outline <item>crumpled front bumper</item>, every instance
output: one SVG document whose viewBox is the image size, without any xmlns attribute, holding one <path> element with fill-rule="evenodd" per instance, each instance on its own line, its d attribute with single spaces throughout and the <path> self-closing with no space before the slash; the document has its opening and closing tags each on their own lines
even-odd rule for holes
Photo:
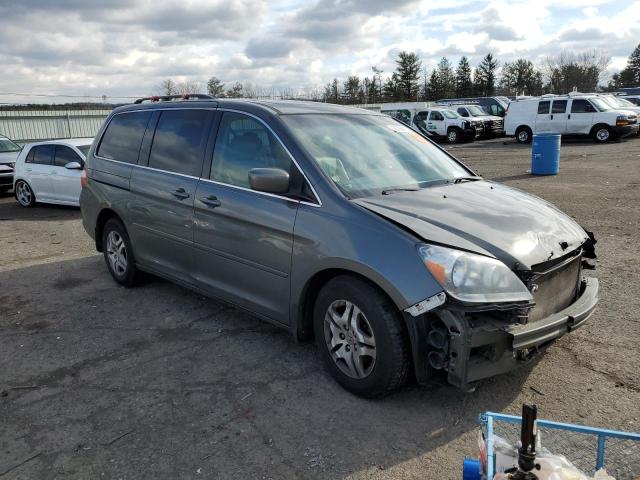
<svg viewBox="0 0 640 480">
<path fill-rule="evenodd" d="M 416 377 L 419 383 L 426 383 L 435 374 L 435 369 L 427 359 L 433 349 L 428 340 L 431 327 L 435 322 L 444 327 L 447 333 L 446 360 L 442 369 L 446 371 L 448 382 L 463 389 L 467 389 L 475 382 L 482 379 L 507 372 L 531 361 L 539 354 L 554 340 L 582 326 L 593 312 L 598 302 L 599 284 L 597 278 L 585 278 L 581 283 L 578 298 L 566 308 L 545 318 L 528 324 L 506 323 L 488 313 L 469 315 L 463 311 L 447 309 L 445 305 L 419 317 L 406 318 L 412 345 L 413 357 Z"/>
</svg>

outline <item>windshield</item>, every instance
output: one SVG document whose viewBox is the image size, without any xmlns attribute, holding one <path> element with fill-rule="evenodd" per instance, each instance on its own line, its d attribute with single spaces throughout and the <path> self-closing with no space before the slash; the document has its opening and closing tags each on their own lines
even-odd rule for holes
<svg viewBox="0 0 640 480">
<path fill-rule="evenodd" d="M 21 151 L 21 147 L 8 138 L 4 137 L 0 137 L 0 153 Z"/>
<path fill-rule="evenodd" d="M 612 97 L 620 107 L 631 107 L 635 108 L 636 106 L 635 104 L 626 99 L 618 97 Z"/>
<path fill-rule="evenodd" d="M 88 154 L 88 152 L 91 146 L 92 145 L 80 145 L 82 146 L 77 146 L 77 147 L 82 153 L 85 157 L 85 159 Z"/>
<path fill-rule="evenodd" d="M 486 112 L 478 106 L 472 105 L 473 106 L 468 106 L 466 107 L 470 114 L 475 117 L 478 116 L 485 116 Z"/>
<path fill-rule="evenodd" d="M 602 98 L 598 97 L 592 97 L 594 98 L 589 98 L 589 100 L 595 107 L 598 111 L 607 111 L 612 110 L 612 106 L 607 102 L 605 102 Z"/>
<path fill-rule="evenodd" d="M 460 115 L 456 112 L 452 110 L 441 110 L 442 114 L 449 119 L 460 118 Z"/>
<path fill-rule="evenodd" d="M 387 117 L 376 115 L 359 115 L 302 114 L 298 115 L 285 115 L 281 117 L 302 145 L 316 161 L 319 166 L 350 199 L 381 194 L 383 190 L 406 187 L 425 187 L 430 183 L 472 175 L 469 171 L 415 131 Z"/>
</svg>

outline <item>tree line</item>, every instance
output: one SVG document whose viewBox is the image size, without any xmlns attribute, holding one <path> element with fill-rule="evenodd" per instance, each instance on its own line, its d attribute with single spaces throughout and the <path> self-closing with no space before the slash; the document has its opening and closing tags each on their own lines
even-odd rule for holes
<svg viewBox="0 0 640 480">
<path fill-rule="evenodd" d="M 599 89 L 611 91 L 624 86 L 636 86 L 640 84 L 640 44 L 631 54 L 626 68 L 615 74 L 605 87 L 600 87 L 600 81 L 610 62 L 610 57 L 604 53 L 596 50 L 577 53 L 564 51 L 554 56 L 547 57 L 543 65 L 538 65 L 523 57 L 510 62 L 500 63 L 493 53 L 487 53 L 474 68 L 468 56 L 462 56 L 455 66 L 447 57 L 443 57 L 430 73 L 415 52 L 400 51 L 396 58 L 394 71 L 385 76 L 385 72 L 376 66 L 371 66 L 371 75 L 362 77 L 353 75 L 341 80 L 335 78 L 321 88 L 308 88 L 302 91 L 262 87 L 249 83 L 237 82 L 227 85 L 213 75 L 205 85 L 195 82 L 177 82 L 166 79 L 160 86 L 160 93 L 166 95 L 204 92 L 217 97 L 240 98 L 293 98 L 344 104 L 356 104 L 407 101 L 429 101 L 451 98 L 503 95 L 529 95 L 536 96 L 546 93 L 564 94 L 574 90 L 582 92 L 593 92 Z"/>
</svg>

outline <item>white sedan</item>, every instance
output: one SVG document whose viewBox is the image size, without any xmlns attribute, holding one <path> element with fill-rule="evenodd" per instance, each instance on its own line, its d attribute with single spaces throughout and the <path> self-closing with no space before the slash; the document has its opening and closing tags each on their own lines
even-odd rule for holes
<svg viewBox="0 0 640 480">
<path fill-rule="evenodd" d="M 81 172 L 84 166 L 85 159 L 91 145 L 92 139 L 74 139 L 56 140 L 27 144 L 22 150 L 16 161 L 14 176 L 14 190 L 17 201 L 24 207 L 32 207 L 37 202 L 79 206 L 79 198 L 81 190 Z"/>
</svg>

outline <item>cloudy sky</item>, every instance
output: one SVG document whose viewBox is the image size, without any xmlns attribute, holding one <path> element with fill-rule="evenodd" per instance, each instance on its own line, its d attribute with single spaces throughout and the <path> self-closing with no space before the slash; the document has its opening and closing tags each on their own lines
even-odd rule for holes
<svg viewBox="0 0 640 480">
<path fill-rule="evenodd" d="M 37 97 L 17 97 L 6 93 L 129 96 L 156 93 L 163 78 L 203 82 L 213 74 L 227 84 L 238 81 L 296 90 L 321 86 L 333 77 L 343 78 L 350 74 L 371 75 L 372 64 L 388 73 L 394 69 L 393 60 L 399 50 L 416 51 L 430 70 L 444 54 L 456 63 L 461 55 L 469 55 L 473 66 L 490 50 L 503 62 L 522 56 L 542 65 L 546 56 L 555 54 L 563 49 L 580 51 L 594 48 L 604 50 L 612 57 L 610 73 L 623 67 L 627 57 L 640 40 L 640 1 L 573 0 L 495 1 L 394 0 L 290 0 L 272 1 L 248 0 L 102 0 L 95 2 L 84 0 L 0 0 L 0 102 L 32 100 Z"/>
</svg>

